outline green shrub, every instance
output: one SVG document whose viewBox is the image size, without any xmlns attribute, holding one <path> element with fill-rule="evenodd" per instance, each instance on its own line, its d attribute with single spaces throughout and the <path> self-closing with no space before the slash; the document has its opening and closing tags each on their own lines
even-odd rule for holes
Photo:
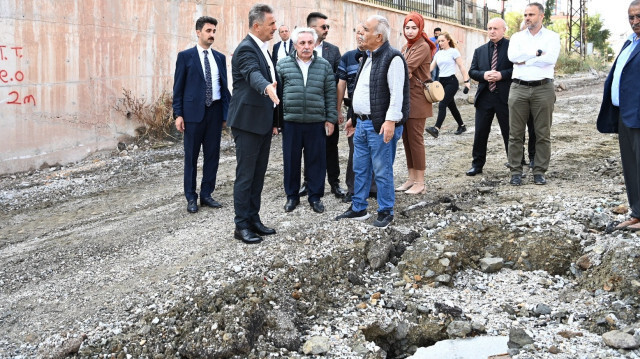
<svg viewBox="0 0 640 359">
<path fill-rule="evenodd" d="M 601 71 L 605 69 L 607 65 L 603 57 L 599 55 L 590 55 L 583 59 L 580 55 L 573 53 L 568 54 L 563 52 L 561 52 L 556 64 L 556 72 L 559 74 L 573 74 L 573 73 L 589 71 L 592 69 L 599 71 Z"/>
</svg>

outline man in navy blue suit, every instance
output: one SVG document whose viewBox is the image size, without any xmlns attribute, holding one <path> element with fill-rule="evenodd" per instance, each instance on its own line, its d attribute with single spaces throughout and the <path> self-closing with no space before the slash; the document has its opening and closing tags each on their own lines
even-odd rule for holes
<svg viewBox="0 0 640 359">
<path fill-rule="evenodd" d="M 184 193 L 188 202 L 187 211 L 193 213 L 198 212 L 196 187 L 197 163 L 201 145 L 203 152 L 203 175 L 200 187 L 200 205 L 218 208 L 223 206 L 210 195 L 214 192 L 220 152 L 221 131 L 226 119 L 231 95 L 228 89 L 227 81 L 226 60 L 224 55 L 212 49 L 217 23 L 214 17 L 202 16 L 196 22 L 197 45 L 178 54 L 174 79 L 173 98 L 173 106 L 176 128 L 184 134 L 184 150 L 185 154 L 184 175 Z"/>
<path fill-rule="evenodd" d="M 605 82 L 602 105 L 597 120 L 597 129 L 603 133 L 618 133 L 622 167 L 629 205 L 631 209 L 630 218 L 616 226 L 616 229 L 636 231 L 640 230 L 640 96 L 637 88 L 640 81 L 640 20 L 640 0 L 635 0 L 630 3 L 628 11 L 628 19 L 634 33 L 626 41 L 611 70 Z"/>
</svg>

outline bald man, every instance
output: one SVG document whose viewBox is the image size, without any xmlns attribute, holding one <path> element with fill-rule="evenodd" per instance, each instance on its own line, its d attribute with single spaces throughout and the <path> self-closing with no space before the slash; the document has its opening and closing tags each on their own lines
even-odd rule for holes
<svg viewBox="0 0 640 359">
<path fill-rule="evenodd" d="M 509 114 L 508 101 L 513 67 L 513 63 L 508 58 L 509 40 L 504 38 L 506 27 L 505 21 L 499 17 L 489 20 L 487 27 L 489 42 L 479 47 L 475 51 L 469 71 L 470 77 L 479 82 L 474 104 L 476 108 L 475 117 L 475 133 L 472 154 L 473 158 L 471 167 L 466 173 L 469 177 L 482 173 L 486 160 L 487 144 L 494 116 L 497 117 L 505 147 L 505 152 L 508 152 L 509 128 Z"/>
</svg>

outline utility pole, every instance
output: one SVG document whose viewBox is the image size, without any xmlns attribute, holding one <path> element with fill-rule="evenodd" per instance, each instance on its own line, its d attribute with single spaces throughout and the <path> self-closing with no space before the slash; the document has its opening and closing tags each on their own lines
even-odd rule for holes
<svg viewBox="0 0 640 359">
<path fill-rule="evenodd" d="M 584 58 L 586 56 L 587 44 L 586 28 L 587 22 L 587 17 L 586 0 L 569 0 L 567 18 L 569 35 L 567 41 L 567 53 L 575 52 Z"/>
</svg>

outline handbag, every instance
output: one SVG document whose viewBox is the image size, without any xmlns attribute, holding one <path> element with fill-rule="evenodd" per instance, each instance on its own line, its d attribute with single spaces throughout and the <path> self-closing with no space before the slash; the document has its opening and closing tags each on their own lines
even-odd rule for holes
<svg viewBox="0 0 640 359">
<path fill-rule="evenodd" d="M 444 97 L 445 93 L 442 85 L 439 81 L 421 82 L 424 87 L 424 94 L 426 99 L 429 103 L 433 103 L 441 101 Z"/>
</svg>

